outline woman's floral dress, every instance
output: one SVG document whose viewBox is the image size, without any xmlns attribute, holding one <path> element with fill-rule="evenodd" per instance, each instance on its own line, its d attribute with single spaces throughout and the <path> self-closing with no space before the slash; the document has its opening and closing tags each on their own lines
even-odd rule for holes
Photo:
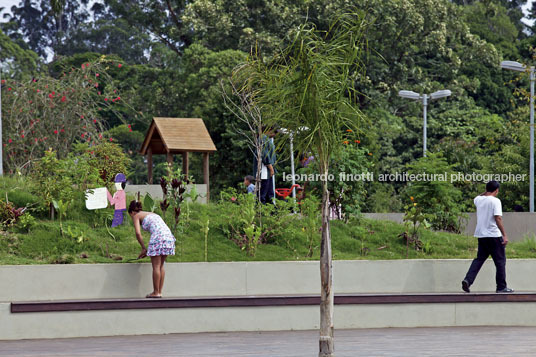
<svg viewBox="0 0 536 357">
<path fill-rule="evenodd" d="M 159 215 L 155 214 L 150 214 L 145 217 L 142 222 L 142 228 L 150 233 L 151 235 L 147 251 L 147 256 L 175 255 L 175 238 L 169 228 Z"/>
</svg>

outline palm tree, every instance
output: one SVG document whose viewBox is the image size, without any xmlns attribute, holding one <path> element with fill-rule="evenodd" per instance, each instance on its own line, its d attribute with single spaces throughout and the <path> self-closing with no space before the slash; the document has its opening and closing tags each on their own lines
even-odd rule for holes
<svg viewBox="0 0 536 357">
<path fill-rule="evenodd" d="M 321 283 L 321 316 L 319 350 L 319 356 L 332 356 L 334 351 L 333 330 L 333 306 L 331 237 L 330 233 L 328 177 L 330 161 L 334 153 L 342 147 L 343 136 L 347 130 L 357 130 L 363 116 L 354 104 L 355 100 L 355 83 L 362 74 L 363 66 L 361 60 L 364 50 L 364 34 L 365 18 L 360 12 L 342 14 L 335 20 L 327 31 L 321 31 L 307 23 L 299 28 L 293 35 L 289 45 L 268 61 L 253 55 L 248 70 L 251 77 L 251 84 L 256 87 L 255 95 L 264 113 L 266 123 L 277 125 L 295 133 L 294 141 L 298 151 L 303 153 L 309 151 L 313 153 L 319 171 L 322 185 L 322 226 L 320 263 Z"/>
</svg>

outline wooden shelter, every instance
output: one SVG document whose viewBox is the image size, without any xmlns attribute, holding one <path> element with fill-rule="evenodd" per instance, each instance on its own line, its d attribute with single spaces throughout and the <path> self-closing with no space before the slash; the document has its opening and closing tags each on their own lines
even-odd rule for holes
<svg viewBox="0 0 536 357">
<path fill-rule="evenodd" d="M 140 153 L 147 156 L 148 172 L 148 183 L 152 185 L 153 177 L 152 171 L 153 161 L 153 155 L 157 155 L 166 154 L 168 163 L 173 163 L 173 155 L 177 154 L 181 154 L 183 159 L 183 172 L 188 175 L 189 169 L 189 152 L 196 152 L 203 153 L 203 170 L 204 182 L 207 186 L 207 202 L 209 197 L 209 154 L 217 150 L 202 119 L 198 118 L 172 118 L 154 117 L 141 148 Z"/>
</svg>

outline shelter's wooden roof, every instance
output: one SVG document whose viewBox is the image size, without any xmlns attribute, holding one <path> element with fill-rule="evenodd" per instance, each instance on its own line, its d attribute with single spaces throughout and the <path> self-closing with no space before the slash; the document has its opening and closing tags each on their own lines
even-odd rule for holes
<svg viewBox="0 0 536 357">
<path fill-rule="evenodd" d="M 154 117 L 140 150 L 141 155 L 146 155 L 148 148 L 151 147 L 153 154 L 180 153 L 183 152 L 215 152 L 216 148 L 202 119 L 198 118 L 174 118 Z"/>
</svg>

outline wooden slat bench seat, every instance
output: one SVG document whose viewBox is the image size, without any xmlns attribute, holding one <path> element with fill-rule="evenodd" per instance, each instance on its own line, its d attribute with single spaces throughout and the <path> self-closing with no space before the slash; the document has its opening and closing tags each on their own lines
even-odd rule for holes
<svg viewBox="0 0 536 357">
<path fill-rule="evenodd" d="M 66 300 L 23 302 L 11 302 L 11 313 L 74 311 L 110 310 L 135 309 L 194 308 L 243 307 L 287 306 L 308 305 L 318 305 L 321 299 L 318 295 L 267 295 L 263 296 L 239 296 L 205 297 L 168 298 L 156 299 L 103 299 L 81 300 Z M 335 305 L 366 304 L 396 304 L 461 303 L 532 302 L 536 302 L 536 292 L 517 292 L 513 294 L 479 293 L 473 293 L 467 294 L 463 293 L 395 294 L 336 294 L 335 299 Z"/>
</svg>

